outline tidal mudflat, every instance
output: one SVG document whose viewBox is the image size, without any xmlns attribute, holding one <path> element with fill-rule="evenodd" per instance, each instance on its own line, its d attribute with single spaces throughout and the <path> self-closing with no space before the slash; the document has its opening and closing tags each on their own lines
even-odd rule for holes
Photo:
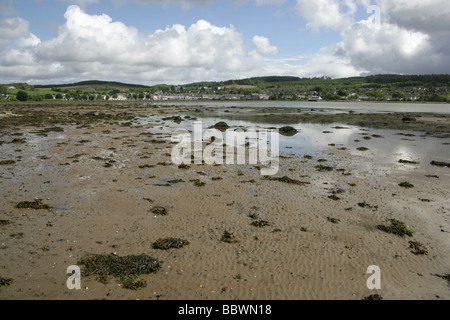
<svg viewBox="0 0 450 320">
<path fill-rule="evenodd" d="M 0 299 L 9 299 L 354 299 L 359 300 L 377 294 L 384 299 L 450 299 L 448 276 L 450 272 L 449 236 L 450 188 L 450 118 L 449 114 L 415 113 L 364 113 L 341 111 L 226 106 L 211 108 L 197 106 L 112 104 L 5 104 L 0 107 Z M 205 122 L 205 128 L 224 121 L 230 129 L 277 129 L 291 125 L 297 133 L 280 136 L 280 166 L 276 176 L 262 176 L 258 165 L 194 164 L 176 165 L 171 162 L 172 132 L 179 128 L 191 129 L 195 120 Z M 71 264 L 81 267 L 81 290 L 67 289 L 67 269 Z M 381 269 L 381 289 L 370 290 L 366 283 L 370 275 L 366 271 L 373 264 Z"/>
</svg>

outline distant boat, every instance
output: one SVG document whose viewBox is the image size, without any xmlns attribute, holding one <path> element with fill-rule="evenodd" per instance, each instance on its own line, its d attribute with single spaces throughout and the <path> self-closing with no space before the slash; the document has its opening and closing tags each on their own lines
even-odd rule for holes
<svg viewBox="0 0 450 320">
<path fill-rule="evenodd" d="M 310 96 L 309 99 L 309 101 L 318 101 L 322 100 L 322 98 L 318 96 Z"/>
</svg>

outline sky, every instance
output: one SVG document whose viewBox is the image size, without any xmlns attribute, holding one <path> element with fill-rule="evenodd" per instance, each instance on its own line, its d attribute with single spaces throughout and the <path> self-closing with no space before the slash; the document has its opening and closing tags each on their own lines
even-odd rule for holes
<svg viewBox="0 0 450 320">
<path fill-rule="evenodd" d="M 401 74 L 450 74 L 450 1 L 446 0 L 183 0 L 25 0 L 0 0 L 0 83 L 26 82 L 30 84 L 44 84 L 67 83 L 88 80 L 116 81 L 149 85 L 162 84 L 183 84 L 201 81 L 218 81 L 263 76 L 331 77 L 336 78 L 392 73 Z"/>
</svg>

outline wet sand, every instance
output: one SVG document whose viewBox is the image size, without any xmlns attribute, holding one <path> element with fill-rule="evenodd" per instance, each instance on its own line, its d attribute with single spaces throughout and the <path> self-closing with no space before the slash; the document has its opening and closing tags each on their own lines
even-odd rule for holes
<svg viewBox="0 0 450 320">
<path fill-rule="evenodd" d="M 450 182 L 449 167 L 377 162 L 366 152 L 330 147 L 322 151 L 328 156 L 324 162 L 315 156 L 284 154 L 280 160 L 280 170 L 274 178 L 286 177 L 304 182 L 300 184 L 287 183 L 288 179 L 265 179 L 256 165 L 191 165 L 184 169 L 172 164 L 170 154 L 173 147 L 169 134 L 153 133 L 171 121 L 138 125 L 133 120 L 137 114 L 175 114 L 180 111 L 201 114 L 195 107 L 90 106 L 15 106 L 1 106 L 0 161 L 8 161 L 0 166 L 0 246 L 0 278 L 12 280 L 0 288 L 0 299 L 145 299 L 152 300 L 249 299 L 289 300 L 310 299 L 361 299 L 377 292 L 385 299 L 450 299 L 449 282 L 442 278 L 450 272 L 449 236 Z M 68 265 L 78 265 L 83 257 L 93 254 L 121 256 L 146 254 L 161 261 L 161 269 L 155 273 L 136 277 L 147 285 L 137 290 L 126 289 L 122 280 L 111 276 L 101 281 L 93 275 L 80 278 L 82 290 L 69 290 L 66 285 Z M 386 233 L 376 226 L 388 226 L 390 218 L 403 221 L 412 232 L 412 237 Z M 190 243 L 179 249 L 157 250 L 152 245 L 156 240 L 170 237 L 185 239 Z M 381 290 L 369 290 L 365 283 L 370 276 L 366 271 L 371 264 L 381 268 Z M 426 115 L 429 134 L 449 135 L 438 115 Z M 40 210 L 17 208 L 17 203 L 39 199 L 53 208 Z M 409 241 L 419 242 L 428 254 L 413 254 Z M 221 241 L 226 230 L 238 240 L 231 243 Z M 156 205 L 166 209 L 167 215 L 157 215 L 151 211 Z M 268 224 L 259 228 L 251 224 L 265 220 Z M 409 182 L 413 188 L 400 187 L 400 182 Z M 329 171 L 320 169 L 319 165 L 330 167 Z"/>
</svg>

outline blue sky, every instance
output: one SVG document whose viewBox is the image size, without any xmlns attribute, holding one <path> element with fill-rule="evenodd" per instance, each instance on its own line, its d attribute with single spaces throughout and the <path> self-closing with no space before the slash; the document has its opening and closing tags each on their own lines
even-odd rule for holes
<svg viewBox="0 0 450 320">
<path fill-rule="evenodd" d="M 121 0 L 0 0 L 0 83 L 22 81 L 31 83 L 68 82 L 92 79 L 119 81 L 148 84 L 167 83 L 181 84 L 196 81 L 225 80 L 267 75 L 288 75 L 304 77 L 327 76 L 335 78 L 380 73 L 450 73 L 450 24 L 447 18 L 450 13 L 450 3 L 446 0 L 319 0 L 315 1 L 299 0 L 184 0 L 180 1 L 142 0 L 125 1 Z M 366 11 L 372 4 L 378 11 Z"/>
</svg>

